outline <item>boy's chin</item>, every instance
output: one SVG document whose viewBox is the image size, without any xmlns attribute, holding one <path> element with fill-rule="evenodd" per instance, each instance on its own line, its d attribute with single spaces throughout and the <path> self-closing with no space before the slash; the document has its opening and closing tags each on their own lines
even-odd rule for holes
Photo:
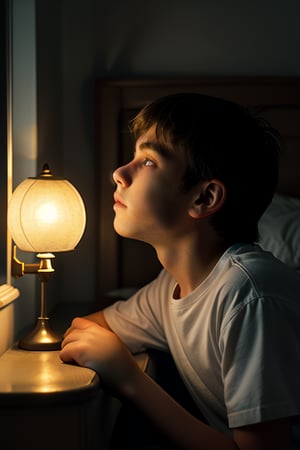
<svg viewBox="0 0 300 450">
<path fill-rule="evenodd" d="M 124 238 L 131 239 L 143 242 L 148 242 L 142 237 L 127 229 L 125 229 L 119 226 L 118 226 L 115 222 L 113 227 L 116 233 L 120 236 Z"/>
<path fill-rule="evenodd" d="M 120 236 L 126 238 L 133 238 L 130 234 L 128 230 L 124 229 L 124 227 L 119 226 L 115 220 L 113 224 L 113 227 L 116 233 Z"/>
</svg>

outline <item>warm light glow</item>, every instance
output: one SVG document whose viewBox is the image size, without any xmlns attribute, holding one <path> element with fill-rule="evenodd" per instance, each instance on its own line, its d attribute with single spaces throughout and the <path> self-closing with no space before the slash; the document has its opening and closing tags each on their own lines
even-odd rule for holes
<svg viewBox="0 0 300 450">
<path fill-rule="evenodd" d="M 80 195 L 73 185 L 66 180 L 49 176 L 41 177 L 29 178 L 23 181 L 15 190 L 10 201 L 8 211 L 8 224 L 12 237 L 18 248 L 24 251 L 37 252 L 60 252 L 73 250 L 82 237 L 85 227 L 85 223 L 86 217 L 84 204 Z"/>
<path fill-rule="evenodd" d="M 57 219 L 57 211 L 55 205 L 49 203 L 47 204 L 41 205 L 39 209 L 36 212 L 36 220 L 42 222 L 49 224 L 55 223 Z"/>
</svg>

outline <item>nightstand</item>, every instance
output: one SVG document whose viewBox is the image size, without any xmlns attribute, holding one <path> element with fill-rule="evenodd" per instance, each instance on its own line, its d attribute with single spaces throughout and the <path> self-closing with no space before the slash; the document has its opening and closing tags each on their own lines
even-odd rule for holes
<svg viewBox="0 0 300 450">
<path fill-rule="evenodd" d="M 97 450 L 107 449 L 109 436 L 120 405 L 118 400 L 104 393 L 100 386 L 100 380 L 96 373 L 89 369 L 62 363 L 59 357 L 59 351 L 27 351 L 14 347 L 0 357 L 0 448 L 10 450 Z M 137 355 L 138 363 L 143 367 L 146 363 L 145 356 Z"/>
<path fill-rule="evenodd" d="M 16 347 L 9 350 L 0 357 L 0 448 L 11 450 L 36 450 L 60 449 L 85 450 L 99 450 L 99 419 L 97 422 L 97 408 L 99 404 L 101 393 L 98 376 L 91 370 L 71 365 L 63 364 L 59 358 L 59 351 L 43 351 L 34 352 L 22 350 Z"/>
</svg>

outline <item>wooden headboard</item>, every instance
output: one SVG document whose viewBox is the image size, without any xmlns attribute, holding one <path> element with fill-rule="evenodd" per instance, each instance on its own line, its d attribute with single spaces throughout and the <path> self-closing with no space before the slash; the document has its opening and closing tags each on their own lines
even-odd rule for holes
<svg viewBox="0 0 300 450">
<path fill-rule="evenodd" d="M 147 103 L 160 96 L 180 92 L 197 92 L 220 97 L 238 102 L 258 111 L 260 115 L 268 120 L 281 133 L 283 150 L 280 166 L 279 192 L 300 197 L 300 78 L 254 77 L 230 77 L 228 78 L 202 78 L 131 80 L 104 80 L 100 79 L 96 81 L 96 144 L 97 160 L 96 175 L 98 199 L 97 210 L 99 236 L 97 252 L 98 264 L 98 294 L 102 299 L 107 292 L 115 289 L 141 286 L 153 279 L 160 269 L 155 253 L 148 245 L 136 241 L 121 239 L 113 230 L 113 219 L 112 198 L 114 187 L 111 178 L 113 170 L 131 158 L 133 147 L 128 130 L 128 121 Z"/>
</svg>

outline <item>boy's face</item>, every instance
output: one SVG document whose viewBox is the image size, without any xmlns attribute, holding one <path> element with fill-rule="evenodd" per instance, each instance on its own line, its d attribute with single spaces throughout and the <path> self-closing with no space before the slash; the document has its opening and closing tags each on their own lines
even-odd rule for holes
<svg viewBox="0 0 300 450">
<path fill-rule="evenodd" d="M 186 168 L 186 164 L 182 156 L 175 152 L 169 153 L 163 153 L 159 147 L 155 133 L 155 127 L 152 127 L 137 140 L 133 159 L 127 164 L 119 168 L 114 172 L 113 177 L 116 184 L 114 210 L 115 210 L 114 229 L 122 236 L 144 241 L 154 245 L 166 244 L 170 240 L 174 241 L 181 233 L 185 233 L 189 219 L 188 209 L 192 195 L 182 189 L 182 181 Z"/>
</svg>

